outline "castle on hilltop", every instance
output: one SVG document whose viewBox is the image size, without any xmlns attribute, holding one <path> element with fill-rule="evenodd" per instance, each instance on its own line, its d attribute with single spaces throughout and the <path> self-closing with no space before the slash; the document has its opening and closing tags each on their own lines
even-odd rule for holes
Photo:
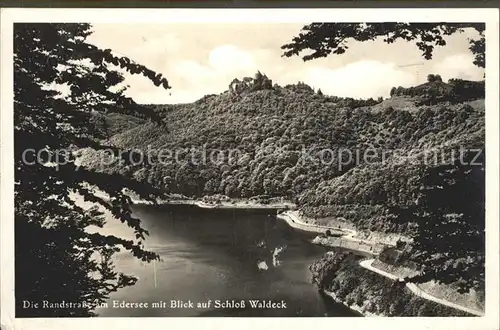
<svg viewBox="0 0 500 330">
<path fill-rule="evenodd" d="M 248 92 L 266 89 L 272 89 L 272 80 L 265 75 L 259 71 L 255 74 L 254 78 L 250 77 L 245 77 L 241 80 L 236 78 L 230 83 L 229 88 L 230 93 L 240 95 L 243 93 Z"/>
</svg>

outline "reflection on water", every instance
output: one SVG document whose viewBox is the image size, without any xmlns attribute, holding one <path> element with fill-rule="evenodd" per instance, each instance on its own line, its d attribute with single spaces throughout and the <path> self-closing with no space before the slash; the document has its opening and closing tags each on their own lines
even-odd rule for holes
<svg viewBox="0 0 500 330">
<path fill-rule="evenodd" d="M 139 279 L 136 285 L 120 290 L 112 295 L 107 308 L 97 309 L 100 316 L 333 316 L 354 316 L 350 310 L 322 296 L 310 282 L 309 265 L 325 251 L 310 243 L 310 234 L 294 231 L 273 214 L 240 210 L 203 210 L 187 206 L 166 206 L 161 208 L 149 206 L 136 206 L 133 212 L 143 220 L 143 225 L 150 233 L 146 246 L 160 255 L 162 261 L 148 264 L 137 260 L 126 253 L 118 254 L 116 260 L 117 270 L 136 275 Z M 250 307 L 250 301 L 259 299 L 285 303 L 286 308 L 270 308 L 259 309 Z M 111 308 L 113 301 L 138 302 L 147 302 L 150 308 Z M 125 229 L 118 224 L 111 230 L 126 235 Z M 236 306 L 235 302 L 242 302 L 245 306 Z M 187 308 L 170 308 L 175 305 Z"/>
<path fill-rule="evenodd" d="M 277 247 L 274 249 L 273 256 L 273 265 L 274 267 L 278 267 L 280 264 L 280 260 L 278 258 L 279 254 L 286 248 L 286 245 L 282 245 L 284 246 Z"/>
<path fill-rule="evenodd" d="M 268 267 L 266 262 L 264 261 L 258 261 L 257 265 L 258 269 L 265 270 L 266 270 L 270 267 Z"/>
</svg>

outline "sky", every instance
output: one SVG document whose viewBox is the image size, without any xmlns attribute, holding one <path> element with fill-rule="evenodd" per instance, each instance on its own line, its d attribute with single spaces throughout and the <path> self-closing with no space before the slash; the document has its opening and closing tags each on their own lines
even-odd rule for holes
<svg viewBox="0 0 500 330">
<path fill-rule="evenodd" d="M 473 65 L 467 37 L 477 37 L 477 32 L 470 31 L 446 37 L 447 46 L 435 48 L 433 60 L 425 60 L 414 43 L 403 41 L 387 44 L 380 40 L 361 42 L 352 41 L 348 43 L 349 48 L 346 53 L 305 62 L 299 56 L 288 58 L 282 56 L 282 45 L 290 42 L 305 24 L 279 23 L 216 23 L 128 24 L 93 24 L 93 34 L 86 40 L 102 48 L 109 48 L 119 55 L 125 56 L 163 75 L 172 87 L 169 91 L 155 86 L 148 79 L 138 75 L 126 75 L 126 83 L 131 86 L 126 93 L 139 103 L 173 104 L 193 102 L 207 94 L 223 93 L 234 78 L 253 77 L 258 70 L 280 85 L 292 84 L 303 81 L 315 89 L 320 88 L 324 94 L 343 97 L 364 98 L 388 97 L 392 86 L 408 87 L 425 82 L 428 74 L 440 74 L 445 81 L 451 78 L 478 80 L 483 78 L 484 70 Z"/>
</svg>

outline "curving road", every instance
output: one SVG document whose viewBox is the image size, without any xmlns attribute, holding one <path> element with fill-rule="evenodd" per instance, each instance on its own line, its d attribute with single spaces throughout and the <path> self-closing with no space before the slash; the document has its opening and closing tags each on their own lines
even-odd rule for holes
<svg viewBox="0 0 500 330">
<path fill-rule="evenodd" d="M 456 309 L 478 316 L 484 316 L 483 312 L 468 308 L 431 295 L 422 290 L 416 285 L 413 283 L 406 283 L 406 287 L 413 293 L 418 296 L 424 299 L 431 301 Z M 359 264 L 364 268 L 388 278 L 398 281 L 404 280 L 397 276 L 374 267 L 372 265 L 375 259 L 367 259 L 360 262 Z"/>
<path fill-rule="evenodd" d="M 484 316 L 483 312 L 465 307 L 440 298 L 438 298 L 427 293 L 413 283 L 405 283 L 406 287 L 414 294 L 424 299 L 469 313 L 478 316 Z M 302 222 L 299 216 L 293 211 L 286 211 L 281 214 L 284 219 L 293 227 L 294 222 L 302 227 L 310 228 L 310 231 L 314 231 L 320 233 L 324 232 L 326 229 L 330 229 L 334 231 L 338 231 L 338 228 L 329 228 L 331 227 L 313 225 Z M 404 280 L 395 275 L 374 267 L 372 265 L 375 259 L 361 260 L 359 264 L 364 268 L 383 276 L 395 281 L 401 281 Z M 353 237 L 358 233 L 354 230 L 342 228 L 342 231 L 347 233 L 341 237 L 353 241 L 364 242 L 364 240 Z"/>
<path fill-rule="evenodd" d="M 354 230 L 345 228 L 339 229 L 339 228 L 309 224 L 302 221 L 299 216 L 297 211 L 286 211 L 279 214 L 278 217 L 283 219 L 291 226 L 297 228 L 294 224 L 299 224 L 302 228 L 297 229 L 303 229 L 307 228 L 311 232 L 323 233 L 327 230 L 331 230 L 333 232 L 339 232 L 345 233 L 342 238 L 353 241 L 366 243 L 367 244 L 371 244 L 374 242 L 353 237 L 359 234 Z"/>
</svg>

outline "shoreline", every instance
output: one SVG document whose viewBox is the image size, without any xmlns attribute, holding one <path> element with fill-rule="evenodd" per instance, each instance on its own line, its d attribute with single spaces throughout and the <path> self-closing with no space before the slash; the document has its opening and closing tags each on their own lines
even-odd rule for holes
<svg viewBox="0 0 500 330">
<path fill-rule="evenodd" d="M 203 209 L 246 209 L 250 210 L 254 209 L 265 210 L 287 210 L 294 209 L 297 207 L 294 203 L 285 201 L 276 203 L 259 203 L 249 200 L 240 200 L 222 201 L 218 203 L 207 203 L 200 199 L 169 199 L 157 200 L 156 204 L 150 201 L 134 198 L 129 196 L 133 205 L 193 205 Z M 94 195 L 105 200 L 109 200 L 109 196 L 97 190 Z"/>
<path fill-rule="evenodd" d="M 331 227 L 308 224 L 302 221 L 297 211 L 287 211 L 277 215 L 278 218 L 283 220 L 291 227 L 295 229 L 321 234 L 325 234 L 327 229 L 338 234 L 347 233 L 339 237 L 322 237 L 318 235 L 311 243 L 322 246 L 336 248 L 340 248 L 369 254 L 373 256 L 359 262 L 360 266 L 378 274 L 399 281 L 399 277 L 374 267 L 370 265 L 373 261 L 386 245 L 379 242 L 359 239 L 354 237 L 358 232 L 350 229 L 340 229 Z M 415 284 L 407 283 L 406 285 L 414 295 L 426 300 L 430 301 L 458 310 L 466 312 L 474 316 L 484 316 L 484 311 L 475 310 L 475 309 L 460 305 L 456 303 L 435 297 L 422 290 Z M 343 301 L 337 298 L 334 293 L 326 290 L 322 290 L 325 294 L 333 299 L 336 303 L 341 303 L 352 310 L 359 313 L 364 316 L 385 316 L 369 313 L 362 313 L 362 306 L 355 305 L 349 306 Z"/>
<path fill-rule="evenodd" d="M 310 242 L 322 246 L 336 248 L 341 248 L 356 252 L 367 253 L 374 257 L 378 255 L 384 247 L 390 245 L 375 241 L 356 238 L 357 232 L 351 229 L 317 225 L 304 222 L 301 218 L 295 204 L 289 202 L 273 203 L 266 204 L 258 203 L 248 200 L 237 200 L 214 203 L 208 203 L 201 200 L 189 199 L 177 199 L 157 200 L 156 204 L 152 202 L 131 197 L 130 200 L 135 205 L 192 205 L 204 209 L 245 209 L 250 210 L 255 209 L 266 210 L 287 210 L 277 214 L 276 217 L 286 222 L 292 228 L 312 233 L 320 234 Z M 484 313 L 450 302 L 442 303 L 443 299 L 436 298 L 426 293 L 419 289 L 418 292 L 424 294 L 416 294 L 413 289 L 411 291 L 418 296 L 424 299 L 436 302 L 454 309 L 465 311 L 473 315 L 480 316 Z M 334 293 L 323 289 L 321 291 L 335 301 L 364 316 L 384 316 L 375 314 L 362 312 L 363 306 L 354 305 L 350 306 L 345 302 L 337 298 Z M 327 231 L 339 236 L 320 237 L 321 234 L 325 235 Z M 104 199 L 110 198 L 99 192 L 94 195 Z M 360 262 L 361 267 L 362 267 L 380 274 L 381 270 L 374 271 Z M 365 262 L 369 261 L 374 259 L 364 259 Z M 396 276 L 390 273 L 391 278 Z"/>
<path fill-rule="evenodd" d="M 316 233 L 320 234 L 312 240 L 311 243 L 322 246 L 347 249 L 374 256 L 378 255 L 386 245 L 376 241 L 362 239 L 353 237 L 357 235 L 357 231 L 345 228 L 338 228 L 309 224 L 302 221 L 297 211 L 286 211 L 276 216 L 284 221 L 292 228 L 304 231 Z M 322 237 L 319 235 L 325 234 L 328 230 L 334 235 L 339 235 L 337 236 Z"/>
<path fill-rule="evenodd" d="M 203 201 L 196 200 L 194 203 L 197 206 L 201 208 L 216 209 L 278 209 L 276 210 L 283 209 L 289 209 L 296 208 L 296 205 L 290 202 L 274 203 L 265 204 L 261 203 L 257 203 L 249 200 L 237 200 L 229 202 L 221 202 L 217 204 L 207 203 Z"/>
<path fill-rule="evenodd" d="M 322 293 L 327 296 L 335 302 L 339 304 L 341 304 L 353 311 L 360 314 L 363 317 L 371 316 L 372 317 L 384 317 L 384 315 L 380 315 L 366 312 L 363 311 L 362 306 L 359 306 L 355 304 L 351 305 L 349 305 L 345 302 L 338 298 L 335 294 L 335 293 L 322 289 Z"/>
<path fill-rule="evenodd" d="M 200 200 L 196 200 L 163 200 L 157 201 L 157 205 L 191 205 L 196 206 L 203 209 L 244 209 L 250 210 L 254 209 L 265 210 L 280 210 L 294 208 L 296 204 L 290 203 L 268 203 L 270 204 L 257 203 L 249 201 L 222 202 L 215 204 L 207 203 Z M 130 199 L 134 205 L 155 205 L 153 202 L 142 200 Z"/>
<path fill-rule="evenodd" d="M 287 211 L 277 215 L 278 218 L 284 220 L 287 224 L 293 228 L 298 229 L 304 231 L 316 233 L 321 234 L 325 234 L 327 230 L 330 230 L 332 233 L 341 234 L 347 233 L 352 234 L 354 231 L 346 229 L 342 229 L 325 226 L 310 224 L 303 222 L 300 218 L 297 211 Z"/>
</svg>

